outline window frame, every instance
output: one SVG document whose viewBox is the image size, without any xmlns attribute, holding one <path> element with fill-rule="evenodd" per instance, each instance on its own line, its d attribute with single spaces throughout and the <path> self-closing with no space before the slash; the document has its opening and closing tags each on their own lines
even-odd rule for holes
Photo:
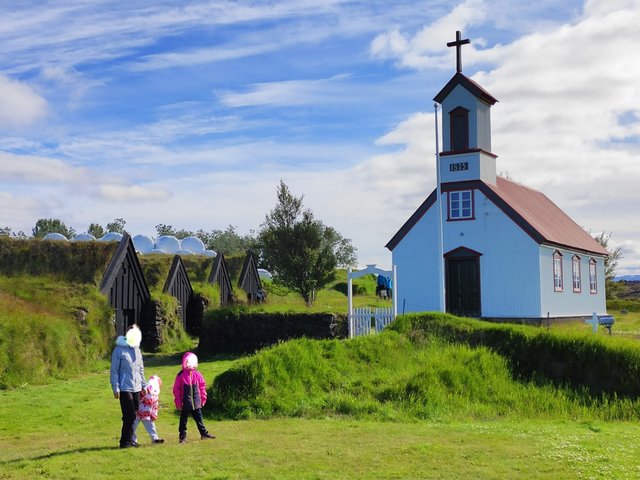
<svg viewBox="0 0 640 480">
<path fill-rule="evenodd" d="M 572 258 L 572 285 L 574 293 L 581 293 L 581 257 L 575 254 Z"/>
<path fill-rule="evenodd" d="M 598 294 L 597 269 L 597 261 L 592 258 L 589 261 L 589 285 L 591 294 Z"/>
<path fill-rule="evenodd" d="M 553 276 L 553 283 L 555 292 L 564 292 L 563 283 L 563 256 L 560 251 L 556 250 L 553 254 L 553 270 L 552 268 Z"/>
<path fill-rule="evenodd" d="M 459 190 L 447 191 L 447 221 L 466 221 L 475 219 L 475 209 L 474 190 L 472 189 Z M 453 203 L 458 205 L 455 211 L 457 212 L 457 216 L 454 215 Z M 468 200 L 463 199 L 462 196 L 467 193 L 470 195 Z M 463 217 L 463 211 L 469 209 L 469 214 Z M 469 205 L 465 208 L 464 201 L 468 201 Z M 456 199 L 452 198 L 454 197 L 459 197 Z"/>
</svg>

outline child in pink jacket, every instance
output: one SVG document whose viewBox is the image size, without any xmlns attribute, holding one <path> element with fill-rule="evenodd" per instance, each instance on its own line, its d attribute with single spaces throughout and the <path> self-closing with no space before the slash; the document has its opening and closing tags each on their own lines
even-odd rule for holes
<svg viewBox="0 0 640 480">
<path fill-rule="evenodd" d="M 134 444 L 137 443 L 137 437 L 136 430 L 141 421 L 150 436 L 153 443 L 158 444 L 164 443 L 164 439 L 159 438 L 155 424 L 155 420 L 157 420 L 159 408 L 159 396 L 162 382 L 159 376 L 154 375 L 150 377 L 146 387 L 141 391 L 138 411 L 136 413 L 136 419 L 133 426 L 133 435 L 132 440 Z"/>
<path fill-rule="evenodd" d="M 203 423 L 201 408 L 205 405 L 207 399 L 206 386 L 205 381 L 201 373 L 197 370 L 198 362 L 197 356 L 191 352 L 186 352 L 182 359 L 182 370 L 177 374 L 173 388 L 174 401 L 177 409 L 181 411 L 179 426 L 179 439 L 180 443 L 186 442 L 187 422 L 189 415 L 193 417 L 202 439 L 216 438 L 209 433 Z"/>
</svg>

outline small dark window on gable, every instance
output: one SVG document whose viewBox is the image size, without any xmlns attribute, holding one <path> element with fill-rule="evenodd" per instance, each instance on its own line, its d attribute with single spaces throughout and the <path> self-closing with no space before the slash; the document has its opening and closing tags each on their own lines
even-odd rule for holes
<svg viewBox="0 0 640 480">
<path fill-rule="evenodd" d="M 466 151 L 469 147 L 469 111 L 462 107 L 457 107 L 450 112 L 449 111 L 450 119 L 450 129 L 451 151 Z"/>
</svg>

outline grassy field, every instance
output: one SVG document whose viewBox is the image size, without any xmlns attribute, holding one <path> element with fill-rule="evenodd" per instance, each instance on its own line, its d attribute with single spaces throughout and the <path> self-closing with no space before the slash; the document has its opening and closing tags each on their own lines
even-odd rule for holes
<svg viewBox="0 0 640 480">
<path fill-rule="evenodd" d="M 93 373 L 43 386 L 29 386 L 0 392 L 0 479 L 67 478 L 71 479 L 108 478 L 291 479 L 338 479 L 342 478 L 383 479 L 458 479 L 462 478 L 501 479 L 624 479 L 639 478 L 640 429 L 635 423 L 594 421 L 504 420 L 433 422 L 379 422 L 338 418 L 229 421 L 204 420 L 209 430 L 218 436 L 217 440 L 201 441 L 196 434 L 193 422 L 188 424 L 190 436 L 187 444 L 178 444 L 177 431 L 178 418 L 172 404 L 170 389 L 178 369 L 179 356 L 160 355 L 146 358 L 146 375 L 159 374 L 164 381 L 158 431 L 168 441 L 163 445 L 152 445 L 142 426 L 139 430 L 140 449 L 117 449 L 120 423 L 119 404 L 112 396 L 108 382 L 108 372 Z M 227 359 L 201 360 L 200 369 L 208 380 L 229 368 L 236 361 Z"/>
<path fill-rule="evenodd" d="M 614 336 L 619 336 L 631 338 L 640 339 L 640 312 L 627 311 L 623 312 L 613 309 L 608 309 L 608 313 L 616 318 L 611 333 Z M 574 321 L 575 322 L 557 323 L 550 327 L 555 330 L 564 331 L 591 332 L 592 326 L 584 322 Z M 599 334 L 607 335 L 608 331 L 603 327 L 599 327 Z"/>
<path fill-rule="evenodd" d="M 182 354 L 158 354 L 145 357 L 146 377 L 157 373 L 164 381 L 158 430 L 167 441 L 162 445 L 152 445 L 142 426 L 138 431 L 141 448 L 122 450 L 117 447 L 121 422 L 119 403 L 112 396 L 108 380 L 108 365 L 102 360 L 76 365 L 76 369 L 65 367 L 58 379 L 43 371 L 48 383 L 0 390 L 0 479 L 67 478 L 71 479 L 116 478 L 282 479 L 640 479 L 640 427 L 636 422 L 604 421 L 600 411 L 562 409 L 563 401 L 528 407 L 522 402 L 542 402 L 546 397 L 529 385 L 517 386 L 518 406 L 510 411 L 491 406 L 502 394 L 501 385 L 487 381 L 487 355 L 482 353 L 479 372 L 475 372 L 464 385 L 464 391 L 477 383 L 489 385 L 491 394 L 471 410 L 464 397 L 436 397 L 452 411 L 473 411 L 473 415 L 411 415 L 341 416 L 339 409 L 326 413 L 326 404 L 310 417 L 218 421 L 206 417 L 205 422 L 217 440 L 201 441 L 191 420 L 188 444 L 178 444 L 178 417 L 171 398 L 171 388 Z M 47 302 L 52 293 L 20 282 L 21 288 L 0 284 L 0 308 L 5 314 L 0 336 L 2 346 L 2 328 L 23 325 L 30 318 L 43 317 L 43 323 L 55 330 L 77 299 L 62 290 L 53 295 L 57 302 Z M 350 384 L 354 398 L 367 387 L 375 393 L 399 371 L 416 376 L 424 374 L 420 365 L 437 362 L 428 350 L 415 353 L 414 357 L 391 355 L 391 362 L 375 375 L 366 372 L 371 360 L 363 350 L 366 382 Z M 640 339 L 640 312 L 611 310 L 617 319 L 612 334 Z M 321 290 L 312 311 L 346 312 L 346 296 L 337 289 Z M 209 383 L 218 375 L 248 361 L 244 359 L 201 359 L 200 369 Z M 302 301 L 290 294 L 259 307 L 269 311 L 307 310 Z M 446 349 L 448 365 L 456 358 L 468 361 L 461 374 L 474 370 L 468 366 L 480 353 Z M 355 304 L 391 304 L 370 294 L 371 285 L 364 284 L 367 294 L 354 297 Z M 358 348 L 343 352 L 338 345 L 334 356 L 319 352 L 335 363 L 362 353 Z M 589 332 L 590 325 L 578 323 L 552 325 L 552 329 Z M 4 362 L 17 361 L 12 349 L 3 348 Z M 450 371 L 435 371 L 437 378 L 452 378 Z M 63 358 L 74 358 L 74 347 L 67 347 Z M 308 361 L 319 367 L 321 362 L 308 357 Z M 395 355 L 400 353 L 400 344 L 393 347 Z M 350 378 L 347 373 L 339 371 L 338 377 Z M 296 351 L 291 358 L 303 358 Z"/>
</svg>

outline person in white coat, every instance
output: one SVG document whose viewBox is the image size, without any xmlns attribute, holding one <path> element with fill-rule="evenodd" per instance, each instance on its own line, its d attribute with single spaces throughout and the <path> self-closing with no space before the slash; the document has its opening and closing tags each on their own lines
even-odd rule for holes
<svg viewBox="0 0 640 480">
<path fill-rule="evenodd" d="M 110 373 L 110 381 L 114 398 L 119 399 L 122 413 L 122 427 L 120 441 L 120 448 L 137 447 L 137 443 L 133 437 L 133 427 L 139 405 L 141 390 L 146 387 L 143 361 L 140 346 L 142 335 L 136 324 L 127 331 L 126 336 L 119 336 L 116 341 L 116 345 L 112 353 Z"/>
</svg>

